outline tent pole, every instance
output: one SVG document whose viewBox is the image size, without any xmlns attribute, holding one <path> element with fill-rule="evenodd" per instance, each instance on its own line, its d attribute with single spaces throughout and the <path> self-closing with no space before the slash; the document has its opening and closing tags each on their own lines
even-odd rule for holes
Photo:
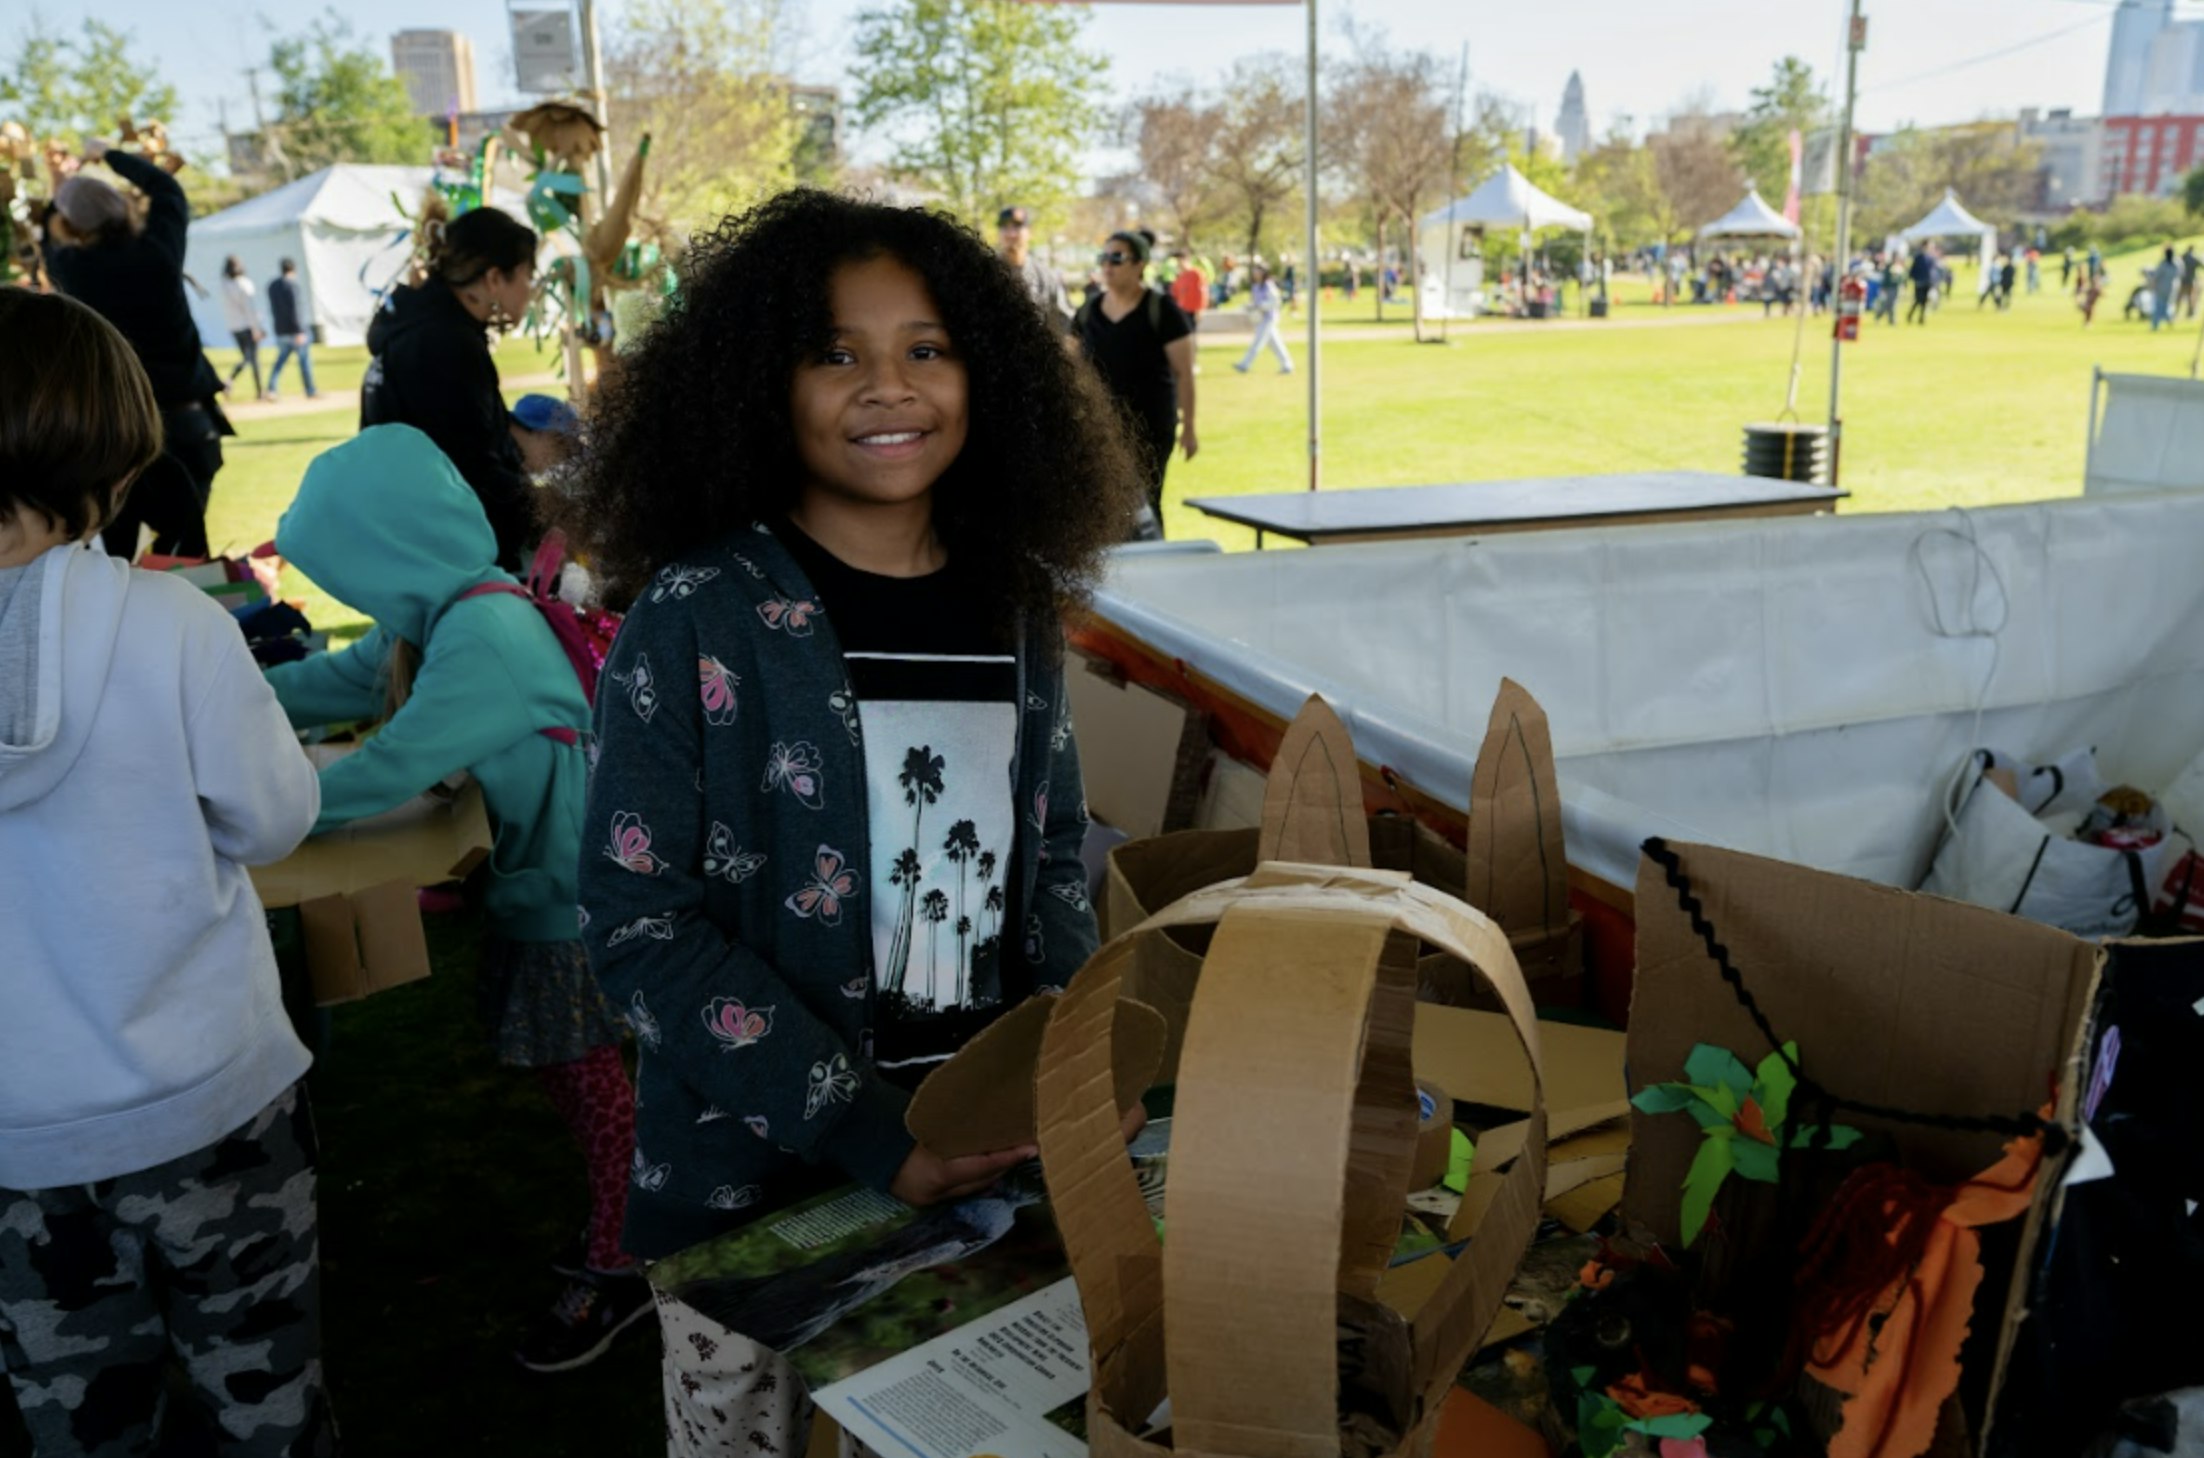
<svg viewBox="0 0 2204 1458">
<path fill-rule="evenodd" d="M 1321 297 L 1318 234 L 1319 9 L 1317 0 L 1305 0 L 1307 29 L 1305 119 L 1306 219 L 1302 291 L 1307 298 L 1308 486 L 1312 492 L 1319 488 L 1321 475 L 1320 374 L 1319 318 Z"/>
<path fill-rule="evenodd" d="M 1866 28 L 1860 0 L 1852 0 L 1846 40 L 1847 72 L 1845 103 L 1837 142 L 1837 226 L 1833 264 L 1841 282 L 1848 268 L 1853 195 L 1852 136 L 1856 101 L 1858 56 L 1865 44 Z M 1842 336 L 1833 329 L 1829 394 L 1828 437 L 1828 485 L 1837 486 L 1841 467 L 1842 441 L 1841 388 Z"/>
</svg>

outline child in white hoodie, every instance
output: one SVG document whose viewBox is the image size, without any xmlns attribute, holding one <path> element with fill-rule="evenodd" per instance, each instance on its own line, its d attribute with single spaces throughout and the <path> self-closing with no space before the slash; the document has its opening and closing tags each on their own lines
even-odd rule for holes
<svg viewBox="0 0 2204 1458">
<path fill-rule="evenodd" d="M 320 1367 L 313 1139 L 301 1078 L 311 1060 L 285 1017 L 265 917 L 244 867 L 285 857 L 319 815 L 319 782 L 228 614 L 195 588 L 85 548 L 160 447 L 160 420 L 147 379 L 124 338 L 90 309 L 62 297 L 0 287 L 0 868 L 0 1357 L 40 1455 L 149 1451 L 162 1413 L 167 1361 L 180 1359 L 227 1455 L 313 1454 L 334 1450 Z"/>
</svg>

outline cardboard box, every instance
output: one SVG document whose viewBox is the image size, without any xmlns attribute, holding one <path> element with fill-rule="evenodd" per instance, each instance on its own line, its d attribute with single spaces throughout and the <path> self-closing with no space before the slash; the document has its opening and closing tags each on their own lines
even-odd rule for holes
<svg viewBox="0 0 2204 1458">
<path fill-rule="evenodd" d="M 1838 1095 L 1889 1108 L 1948 1115 L 2020 1115 L 2037 1111 L 2056 1088 L 2055 1119 L 2069 1130 L 2076 1128 L 2101 954 L 2095 945 L 2016 917 L 1728 851 L 1675 844 L 1683 875 L 1745 985 L 1780 1037 L 1797 1041 L 1802 1069 Z M 1660 866 L 1644 861 L 1637 887 L 1638 975 L 1627 1046 L 1630 1091 L 1681 1079 L 1692 1046 L 1711 1043 L 1753 1064 L 1769 1052 L 1766 1041 L 1722 975 Z M 1680 1186 L 1703 1138 L 1693 1119 L 1635 1112 L 1622 1209 L 1667 1245 L 1680 1240 Z M 2026 1308 L 2027 1278 L 2073 1151 L 2045 1158 L 2012 1266 L 1986 1275 L 2008 1283 L 2000 1327 L 1977 1321 L 1964 1361 L 1973 1370 L 1990 1363 L 1992 1398 Z M 1937 1181 L 1964 1181 L 1997 1162 L 2005 1135 L 1925 1127 L 1843 1108 L 1838 1120 L 1891 1139 L 1904 1166 Z M 1720 1303 L 1722 1270 L 1710 1262 L 1708 1298 Z M 1727 1239 L 1745 1247 L 1755 1232 L 1742 1223 Z"/>
<path fill-rule="evenodd" d="M 1035 1094 L 1044 1174 L 1085 1310 L 1095 1367 L 1087 1430 L 1095 1458 L 1171 1453 L 1148 1436 L 1148 1420 L 1168 1394 L 1175 1451 L 1233 1458 L 1349 1451 L 1377 1455 L 1428 1454 L 1452 1380 L 1489 1329 L 1536 1224 L 1547 1177 L 1538 1026 L 1507 939 L 1488 918 L 1400 873 L 1345 866 L 1264 862 L 1250 876 L 1190 895 L 1104 946 L 1054 1005 L 1042 1040 Z M 1505 1009 L 1532 1087 L 1527 1144 L 1464 1256 L 1420 1275 L 1410 1319 L 1382 1303 L 1415 1155 L 1418 1117 L 1412 1073 L 1416 951 L 1420 941 L 1481 969 Z M 1124 1150 L 1115 1096 L 1117 1011 L 1143 942 L 1196 927 L 1211 930 L 1182 1039 L 1166 1210 L 1170 1240 L 1160 1244 Z M 1292 758 L 1272 784 L 1282 845 L 1326 859 L 1343 855 L 1363 821 L 1338 814 L 1337 792 L 1302 794 Z M 1327 747 L 1303 735 L 1301 748 L 1321 760 Z M 1341 1364 L 1342 1339 L 1361 1359 Z"/>
<path fill-rule="evenodd" d="M 253 882 L 265 907 L 298 907 L 316 1003 L 324 1005 L 353 1000 L 429 975 L 429 958 L 417 900 L 418 889 L 464 878 L 486 858 L 495 844 L 480 789 L 470 780 L 455 792 L 433 791 L 381 815 L 314 836 L 281 863 L 252 869 Z M 309 752 L 322 767 L 353 746 L 317 746 Z"/>
</svg>

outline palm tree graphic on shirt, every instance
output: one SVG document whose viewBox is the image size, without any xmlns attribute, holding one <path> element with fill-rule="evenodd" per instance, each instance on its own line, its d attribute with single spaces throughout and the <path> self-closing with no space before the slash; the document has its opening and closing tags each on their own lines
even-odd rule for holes
<svg viewBox="0 0 2204 1458">
<path fill-rule="evenodd" d="M 919 893 L 919 880 L 923 872 L 915 847 L 922 844 L 923 810 L 938 801 L 945 788 L 943 757 L 932 753 L 930 746 L 908 747 L 898 779 L 907 804 L 915 811 L 911 846 L 898 859 L 891 880 L 903 889 L 902 911 L 887 963 L 888 991 L 897 993 L 905 987 L 907 969 L 914 942 L 914 913 Z"/>
<path fill-rule="evenodd" d="M 966 818 L 953 823 L 944 841 L 943 848 L 947 859 L 958 868 L 957 903 L 958 918 L 956 928 L 958 939 L 957 961 L 958 975 L 957 1003 L 963 1003 L 969 966 L 969 938 L 972 924 L 967 911 L 967 893 L 970 868 L 981 853 L 976 824 Z"/>
<path fill-rule="evenodd" d="M 949 907 L 947 895 L 938 888 L 925 893 L 923 904 L 925 918 L 929 925 L 929 991 L 931 999 L 938 1006 L 941 1000 L 939 995 L 940 981 L 938 962 L 939 934 L 941 924 L 947 919 Z"/>
</svg>

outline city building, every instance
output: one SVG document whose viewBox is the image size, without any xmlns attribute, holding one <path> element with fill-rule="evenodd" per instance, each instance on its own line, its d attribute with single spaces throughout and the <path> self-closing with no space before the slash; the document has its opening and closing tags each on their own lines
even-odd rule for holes
<svg viewBox="0 0 2204 1458">
<path fill-rule="evenodd" d="M 2074 116 L 2070 109 L 2053 109 L 2047 113 L 2024 107 L 2019 116 L 2019 140 L 2038 148 L 2041 172 L 2041 190 L 2036 204 L 2039 212 L 2056 214 L 2104 202 L 2110 194 L 2104 171 L 2105 148 L 2103 123 L 2096 118 Z"/>
<path fill-rule="evenodd" d="M 1563 161 L 1572 165 L 1591 147 L 1591 131 L 1580 72 L 1572 71 L 1565 86 L 1561 107 L 1555 125 L 1555 135 L 1561 145 Z"/>
<path fill-rule="evenodd" d="M 2107 60 L 2101 113 L 2108 118 L 2204 114 L 2204 20 L 2173 20 L 2173 0 L 2119 0 Z"/>
<path fill-rule="evenodd" d="M 452 112 L 469 113 L 478 109 L 472 41 L 462 33 L 447 30 L 407 29 L 392 35 L 393 70 L 405 85 L 416 112 L 426 116 L 443 116 Z"/>
<path fill-rule="evenodd" d="M 2102 120 L 2101 164 L 2105 197 L 2134 194 L 2169 195 L 2177 192 L 2186 173 L 2204 162 L 2204 105 L 2192 114 L 2180 115 L 2116 116 Z"/>
</svg>

